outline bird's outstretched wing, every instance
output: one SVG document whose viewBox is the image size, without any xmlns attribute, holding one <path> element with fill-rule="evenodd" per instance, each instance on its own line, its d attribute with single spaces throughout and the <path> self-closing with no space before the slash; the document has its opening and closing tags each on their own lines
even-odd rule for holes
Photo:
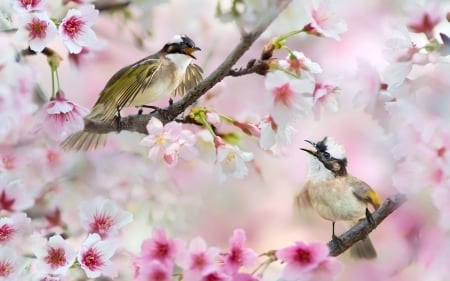
<svg viewBox="0 0 450 281">
<path fill-rule="evenodd" d="M 94 111 L 98 108 L 99 114 L 101 114 L 101 119 L 106 120 L 111 119 L 117 112 L 117 111 L 132 104 L 135 97 L 148 87 L 156 73 L 161 66 L 160 59 L 149 57 L 137 62 L 133 67 L 124 67 L 111 77 L 111 78 L 107 83 L 98 100 L 93 110 Z M 95 118 L 95 116 L 90 116 Z"/>
<path fill-rule="evenodd" d="M 202 81 L 202 77 L 203 71 L 197 64 L 194 63 L 190 63 L 187 67 L 183 81 L 180 84 L 175 90 L 172 94 L 172 96 L 184 96 L 186 93 L 197 85 Z"/>
</svg>

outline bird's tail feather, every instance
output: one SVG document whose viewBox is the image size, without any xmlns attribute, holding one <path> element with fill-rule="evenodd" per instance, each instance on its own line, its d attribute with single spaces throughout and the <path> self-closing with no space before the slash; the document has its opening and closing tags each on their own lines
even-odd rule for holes
<svg viewBox="0 0 450 281">
<path fill-rule="evenodd" d="M 377 254 L 375 249 L 370 239 L 371 238 L 366 237 L 365 239 L 359 241 L 353 245 L 350 249 L 350 253 L 352 257 L 362 259 L 373 259 L 377 257 Z"/>
<path fill-rule="evenodd" d="M 81 150 L 85 151 L 94 150 L 97 148 L 106 144 L 106 140 L 107 134 L 99 134 L 88 132 L 82 131 L 71 135 L 63 141 L 60 145 L 63 150 L 75 150 L 79 151 Z"/>
</svg>

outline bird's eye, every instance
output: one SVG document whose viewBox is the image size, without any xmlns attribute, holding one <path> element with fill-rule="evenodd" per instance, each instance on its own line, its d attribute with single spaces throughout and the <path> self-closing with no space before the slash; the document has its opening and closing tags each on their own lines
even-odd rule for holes
<svg viewBox="0 0 450 281">
<path fill-rule="evenodd" d="M 330 158 L 330 153 L 326 152 L 323 152 L 323 156 L 328 159 Z"/>
</svg>

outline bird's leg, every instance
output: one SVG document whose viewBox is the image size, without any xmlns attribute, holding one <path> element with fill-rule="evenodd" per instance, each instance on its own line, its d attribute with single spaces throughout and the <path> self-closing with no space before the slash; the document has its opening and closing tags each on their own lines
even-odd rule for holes
<svg viewBox="0 0 450 281">
<path fill-rule="evenodd" d="M 120 132 L 122 128 L 121 115 L 120 111 L 120 107 L 118 105 L 117 107 L 117 116 L 116 114 L 115 119 L 117 127 L 117 131 Z"/>
<path fill-rule="evenodd" d="M 365 213 L 367 221 L 374 227 L 376 227 L 376 223 L 372 215 L 368 209 L 367 207 L 366 209 L 366 213 Z"/>
<path fill-rule="evenodd" d="M 332 241 L 333 241 L 339 246 L 337 247 L 341 247 L 343 243 L 342 239 L 338 237 L 335 233 L 335 221 L 333 221 L 332 224 Z"/>
</svg>

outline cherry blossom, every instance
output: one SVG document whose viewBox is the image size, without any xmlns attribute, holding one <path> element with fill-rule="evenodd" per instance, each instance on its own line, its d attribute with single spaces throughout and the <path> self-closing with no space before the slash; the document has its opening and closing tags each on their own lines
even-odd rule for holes
<svg viewBox="0 0 450 281">
<path fill-rule="evenodd" d="M 0 280 L 5 280 L 5 281 L 9 280 L 13 281 L 14 280 L 20 280 L 21 268 L 23 268 L 21 263 L 24 262 L 19 257 L 16 250 L 12 248 L 3 245 L 0 249 Z"/>
<path fill-rule="evenodd" d="M 79 211 L 81 222 L 85 230 L 86 230 L 90 233 L 96 233 L 103 239 L 116 235 L 121 228 L 132 222 L 133 219 L 132 214 L 119 208 L 116 203 L 111 200 L 101 198 L 97 198 L 93 201 L 81 203 Z"/>
<path fill-rule="evenodd" d="M 428 55 L 421 50 L 412 40 L 408 32 L 405 27 L 399 26 L 398 28 L 399 36 L 386 41 L 386 48 L 383 52 L 385 59 L 390 63 L 387 68 L 383 71 L 382 75 L 383 79 L 388 85 L 399 86 L 403 83 L 408 75 L 411 71 L 414 64 L 420 65 L 424 65 L 430 62 Z"/>
<path fill-rule="evenodd" d="M 98 41 L 95 32 L 91 29 L 92 25 L 96 22 L 99 12 L 93 5 L 85 5 L 77 9 L 70 9 L 67 14 L 62 20 L 59 26 L 59 33 L 64 43 L 69 50 L 70 53 L 78 53 L 82 51 L 82 47 L 86 47 L 95 46 Z"/>
<path fill-rule="evenodd" d="M 329 251 L 328 247 L 325 244 L 314 242 L 307 244 L 303 242 L 295 242 L 295 245 L 284 248 L 277 250 L 276 255 L 278 259 L 286 263 L 286 266 L 283 272 L 283 277 L 287 280 L 296 280 L 302 277 L 304 273 L 309 272 L 317 268 L 321 262 L 327 259 Z"/>
<path fill-rule="evenodd" d="M 183 252 L 183 254 L 180 258 L 179 265 L 184 269 L 183 274 L 183 279 L 186 281 L 194 281 L 199 280 L 206 270 L 215 265 L 220 253 L 220 249 L 213 247 L 208 248 L 205 242 L 201 237 L 197 237 L 192 240 L 189 244 L 187 251 Z"/>
<path fill-rule="evenodd" d="M 354 98 L 354 102 L 355 106 L 364 108 L 367 112 L 375 116 L 380 119 L 386 112 L 384 107 L 386 102 L 390 102 L 394 100 L 391 93 L 387 89 L 388 85 L 382 81 L 379 73 L 375 67 L 364 61 L 359 61 L 357 73 L 355 79 L 358 84 L 358 89 L 359 89 Z"/>
<path fill-rule="evenodd" d="M 144 240 L 141 246 L 141 251 L 140 255 L 136 259 L 136 263 L 139 268 L 144 266 L 147 263 L 155 260 L 169 267 L 173 265 L 174 261 L 180 254 L 184 246 L 184 242 L 180 239 L 176 238 L 170 239 L 166 236 L 164 229 L 157 228 L 153 232 L 152 238 Z"/>
<path fill-rule="evenodd" d="M 69 269 L 75 261 L 76 256 L 76 252 L 70 244 L 66 241 L 59 235 L 53 235 L 47 241 L 43 241 L 39 243 L 34 243 L 33 247 L 33 251 L 37 258 L 38 262 L 38 267 L 41 272 L 58 275 L 65 275 Z"/>
<path fill-rule="evenodd" d="M 141 281 L 169 281 L 173 280 L 172 277 L 172 270 L 168 268 L 168 266 L 163 264 L 158 261 L 154 260 L 153 260 L 148 263 L 144 264 L 143 264 L 139 271 L 137 278 L 134 280 Z M 183 280 L 185 280 L 184 276 L 183 275 Z"/>
<path fill-rule="evenodd" d="M 18 30 L 16 34 L 16 39 L 26 41 L 29 45 L 31 50 L 38 52 L 41 52 L 47 45 L 50 42 L 56 37 L 57 33 L 56 25 L 53 23 L 46 13 L 40 12 L 30 13 L 22 15 L 20 21 Z"/>
<path fill-rule="evenodd" d="M 48 0 L 12 0 L 13 5 L 16 10 L 20 12 L 26 11 L 27 12 L 33 11 L 40 10 L 43 8 L 47 1 Z"/>
<path fill-rule="evenodd" d="M 237 273 L 241 266 L 247 267 L 252 266 L 255 264 L 257 256 L 253 250 L 249 248 L 245 248 L 246 239 L 246 235 L 244 230 L 240 229 L 235 229 L 229 242 L 230 246 L 230 252 L 226 254 L 226 255 L 223 261 L 224 263 L 224 268 L 225 272 L 233 275 Z"/>
<path fill-rule="evenodd" d="M 265 81 L 265 87 L 272 94 L 271 101 L 272 112 L 271 115 L 276 124 L 283 126 L 287 123 L 291 122 L 295 117 L 302 117 L 307 115 L 310 113 L 312 105 L 312 100 L 310 96 L 314 89 L 314 82 L 308 79 L 297 79 L 288 75 L 280 70 L 267 73 Z"/>
<path fill-rule="evenodd" d="M 332 5 L 334 2 L 330 0 L 318 0 L 318 4 L 316 0 L 310 9 L 309 13 L 310 21 L 303 29 L 310 34 L 330 38 L 337 40 L 340 40 L 340 34 L 347 31 L 347 26 L 343 20 L 339 19 L 333 9 Z"/>
<path fill-rule="evenodd" d="M 287 145 L 291 142 L 291 138 L 292 134 L 295 130 L 291 125 L 286 125 L 282 127 L 278 126 L 275 122 L 271 116 L 265 116 L 261 121 L 258 125 L 259 125 L 261 131 L 261 135 L 259 140 L 259 144 L 261 148 L 266 150 L 270 150 L 275 153 L 276 153 L 283 147 Z"/>
<path fill-rule="evenodd" d="M 215 143 L 217 151 L 217 156 L 216 165 L 218 170 L 219 180 L 220 182 L 224 182 L 227 177 L 231 176 L 235 178 L 244 178 L 248 173 L 248 169 L 245 163 L 253 160 L 253 154 L 249 152 L 244 152 L 237 146 L 225 143 L 218 137 L 215 138 Z"/>
<path fill-rule="evenodd" d="M 58 142 L 63 140 L 73 133 L 83 130 L 84 126 L 84 122 L 83 117 L 89 113 L 88 109 L 85 108 L 78 105 L 73 102 L 66 99 L 64 94 L 62 91 L 58 91 L 55 98 L 51 99 L 46 105 L 44 105 L 40 113 L 41 124 L 37 127 L 43 130 L 49 137 Z"/>
<path fill-rule="evenodd" d="M 26 189 L 23 183 L 19 180 L 12 180 L 5 175 L 0 175 L 0 210 L 5 210 L 11 212 L 23 211 L 33 206 L 34 200 L 30 193 Z"/>
<path fill-rule="evenodd" d="M 419 33 L 424 33 L 428 39 L 433 39 L 433 31 L 435 26 L 441 21 L 443 17 L 441 11 L 442 7 L 434 3 L 429 2 L 425 7 L 417 5 L 414 10 L 410 12 L 409 22 L 407 24 L 408 29 L 414 32 Z"/>
<path fill-rule="evenodd" d="M 147 125 L 148 136 L 142 139 L 140 143 L 141 145 L 150 147 L 149 154 L 149 158 L 154 161 L 158 161 L 162 159 L 170 166 L 175 166 L 180 158 L 187 160 L 191 160 L 199 153 L 195 147 L 196 140 L 195 136 L 191 131 L 183 129 L 181 124 L 177 122 L 170 122 L 165 125 L 162 124 L 160 120 L 156 118 L 151 118 Z"/>
<path fill-rule="evenodd" d="M 212 281 L 210 280 L 217 281 L 230 281 L 234 280 L 232 277 L 227 274 L 223 272 L 217 267 L 210 267 L 202 276 L 200 279 L 197 280 L 202 281 Z"/>
<path fill-rule="evenodd" d="M 116 243 L 110 240 L 101 240 L 101 238 L 98 234 L 94 233 L 95 234 L 89 234 L 88 236 L 81 246 L 81 248 L 77 256 L 77 259 L 81 267 L 85 272 L 88 278 L 96 278 L 102 275 L 114 278 L 117 274 L 117 269 L 110 259 L 114 255 L 116 248 Z"/>
<path fill-rule="evenodd" d="M 8 217 L 4 217 L 0 218 L 0 245 L 10 244 L 18 235 L 20 233 L 26 233 L 30 230 L 31 219 L 27 217 L 26 213 L 15 213 Z"/>
<path fill-rule="evenodd" d="M 287 70 L 299 76 L 304 76 L 314 81 L 314 74 L 322 73 L 323 70 L 319 64 L 306 57 L 303 52 L 294 51 L 293 53 L 287 56 L 285 60 L 279 60 L 279 64 L 282 68 Z"/>
<path fill-rule="evenodd" d="M 331 84 L 321 82 L 317 82 L 314 89 L 313 96 L 313 103 L 314 101 L 313 110 L 314 114 L 317 119 L 320 115 L 321 108 L 325 108 L 327 110 L 331 112 L 336 112 L 339 110 L 339 106 L 338 101 L 336 96 L 339 92 L 339 88 Z"/>
</svg>

